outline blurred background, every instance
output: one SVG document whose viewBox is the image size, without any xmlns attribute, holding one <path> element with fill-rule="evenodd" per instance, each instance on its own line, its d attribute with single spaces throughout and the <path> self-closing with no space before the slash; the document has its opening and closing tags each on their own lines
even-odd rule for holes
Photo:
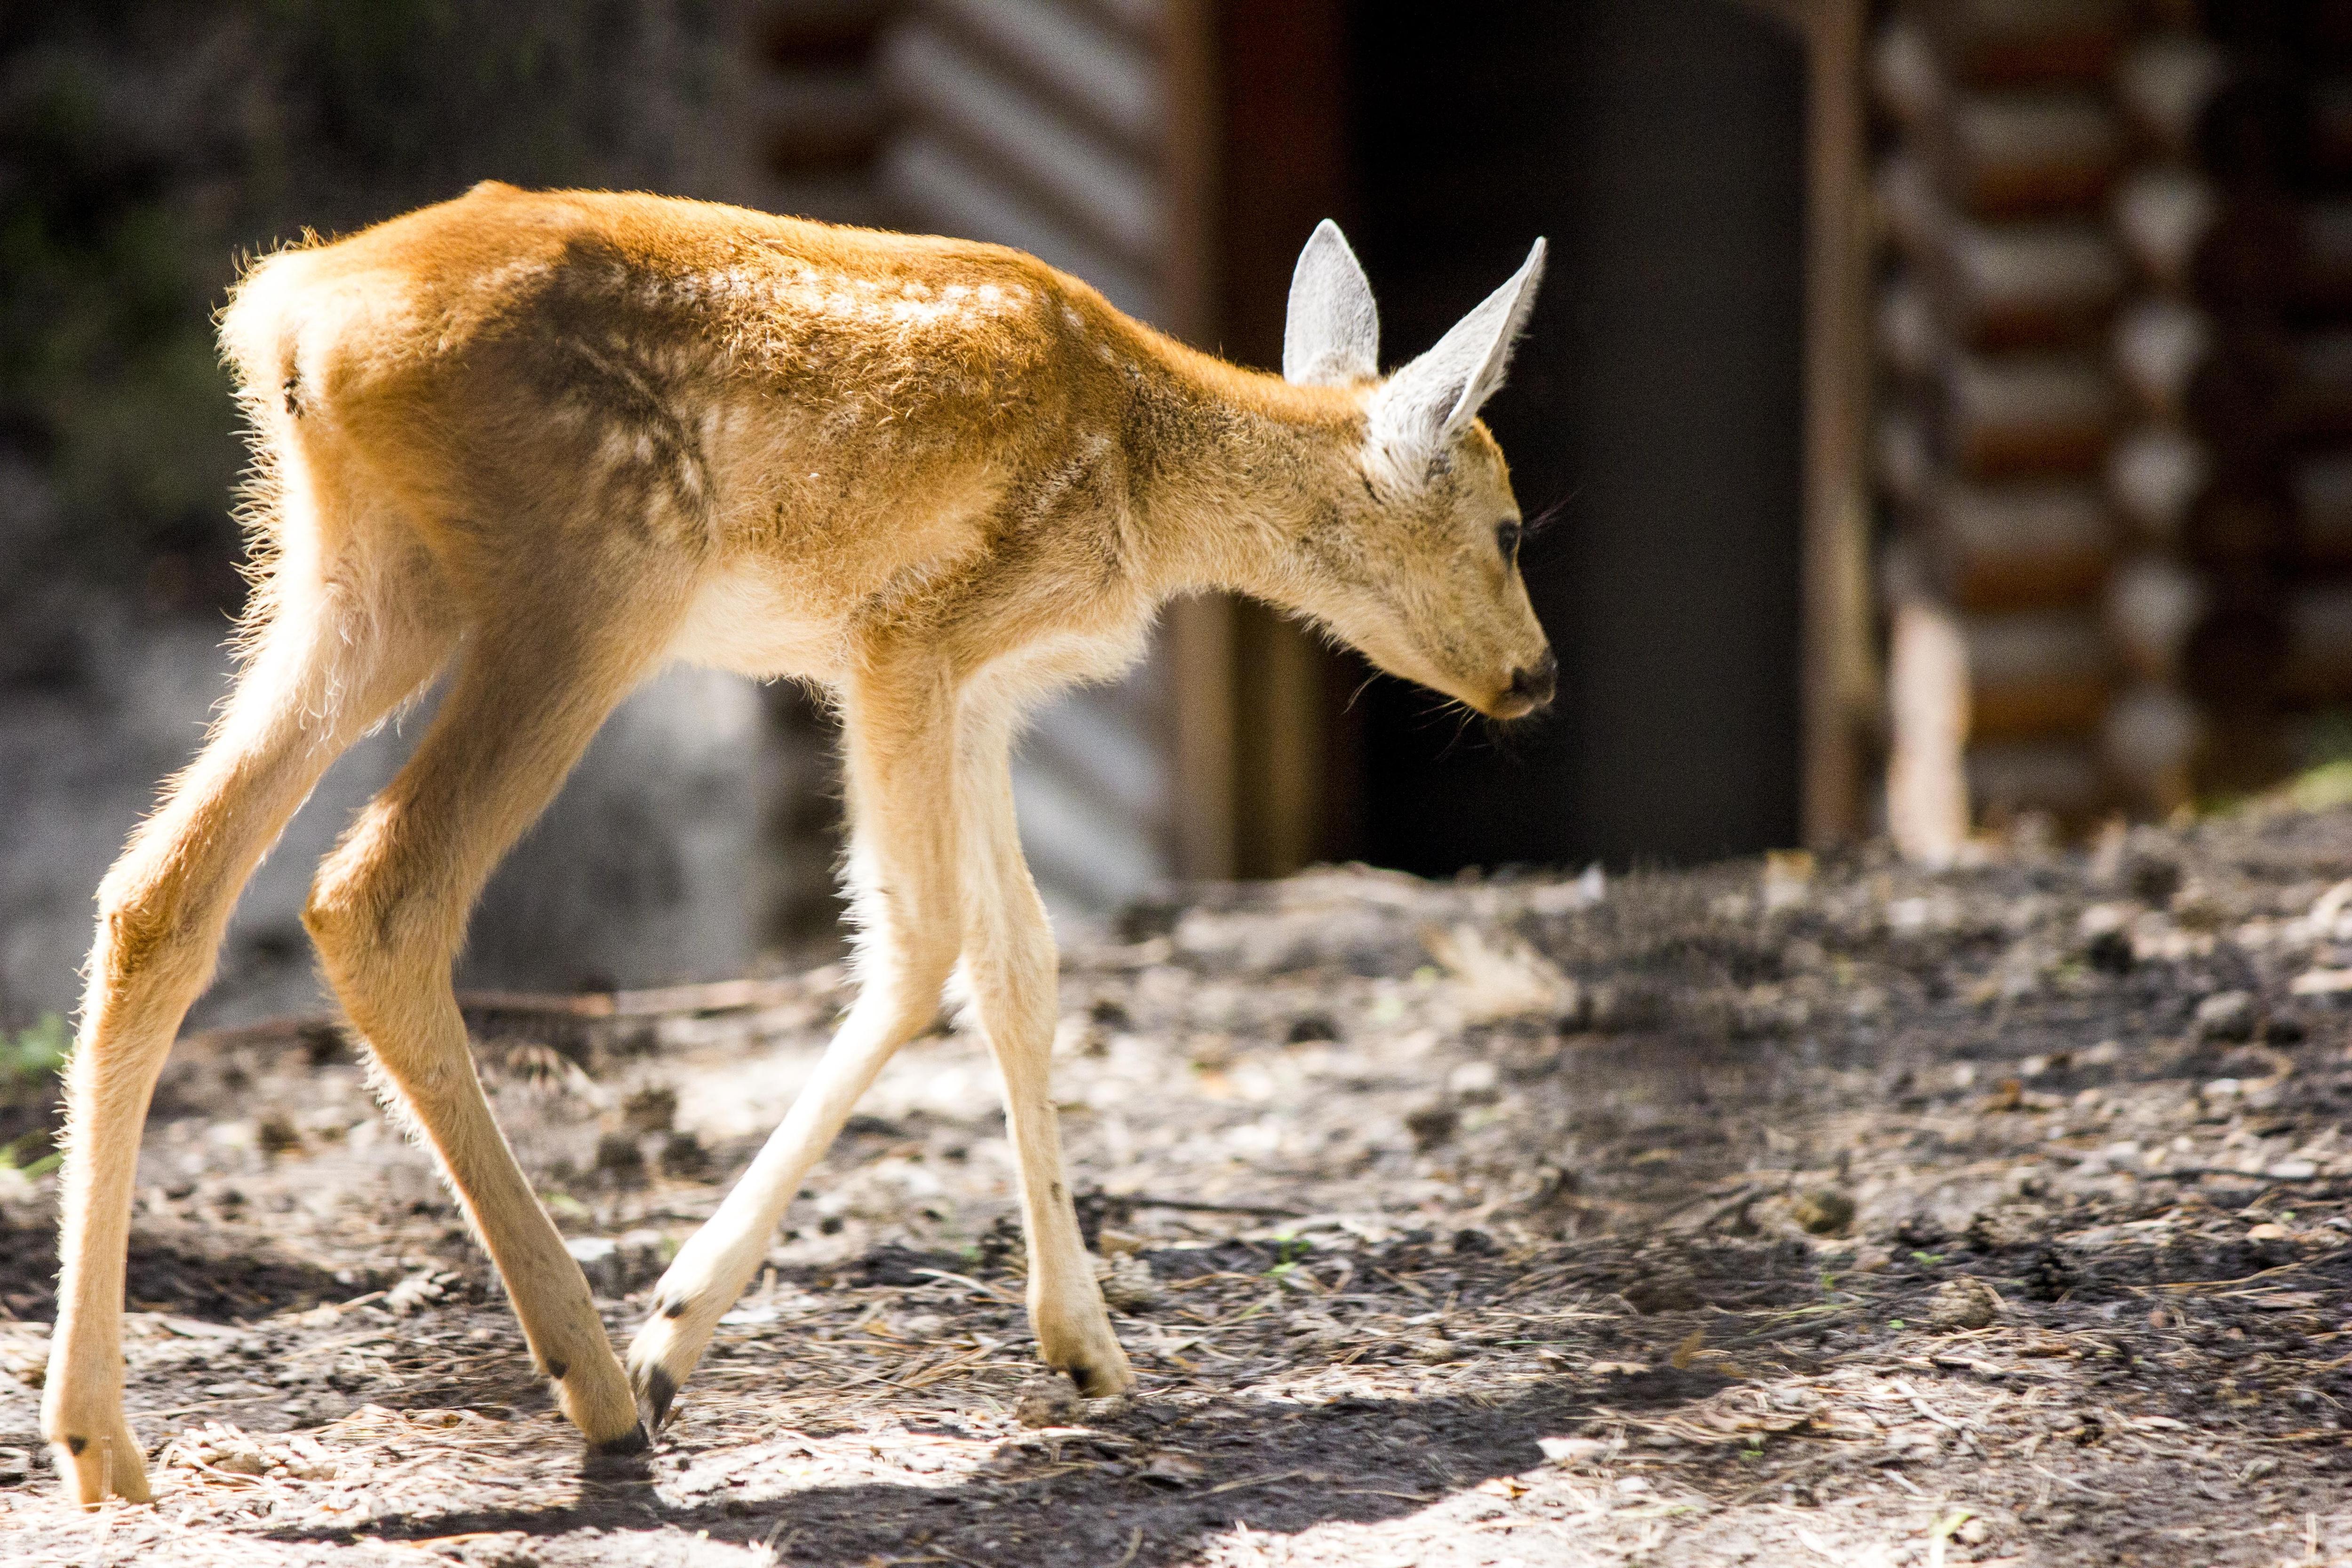
<svg viewBox="0 0 2352 1568">
<path fill-rule="evenodd" d="M 1176 880 L 1265 876 L 1345 858 L 1410 869 L 1677 863 L 1886 830 L 1921 858 L 1949 858 L 1983 826 L 2163 814 L 2352 749 L 2352 5 L 2238 0 L 1553 0 L 1447 12 L 1378 0 L 276 0 L 205 4 L 53 2 L 0 12 L 0 1026 L 71 1005 L 97 879 L 226 686 L 220 638 L 243 594 L 232 501 L 242 455 L 209 324 L 241 258 L 306 232 L 341 233 L 493 177 L 525 184 L 641 188 L 1018 245 L 1090 280 L 1132 313 L 1244 363 L 1276 363 L 1291 262 L 1316 220 L 1339 217 L 1375 281 L 1391 363 L 1423 349 L 1549 235 L 1552 268 L 1510 385 L 1488 410 L 1538 532 L 1524 559 L 1565 679 L 1549 721 L 1498 733 L 1246 604 L 1176 605 L 1141 670 L 1045 713 L 1020 764 L 1024 835 L 1058 920 L 1094 922 Z M 605 988 L 737 974 L 830 940 L 838 808 L 826 719 L 798 690 L 678 670 L 626 707 L 483 901 L 463 976 L 473 987 Z M 198 1026 L 317 1005 L 298 909 L 312 862 L 414 740 L 415 717 L 340 764 L 249 892 Z"/>
</svg>

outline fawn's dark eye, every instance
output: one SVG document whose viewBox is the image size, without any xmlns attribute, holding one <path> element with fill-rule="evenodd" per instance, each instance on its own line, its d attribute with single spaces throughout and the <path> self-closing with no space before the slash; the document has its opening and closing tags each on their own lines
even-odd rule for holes
<svg viewBox="0 0 2352 1568">
<path fill-rule="evenodd" d="M 1498 548 L 1507 563 L 1516 565 L 1524 531 L 1521 523 L 1516 521 L 1506 521 L 1496 526 L 1496 540 Z"/>
</svg>

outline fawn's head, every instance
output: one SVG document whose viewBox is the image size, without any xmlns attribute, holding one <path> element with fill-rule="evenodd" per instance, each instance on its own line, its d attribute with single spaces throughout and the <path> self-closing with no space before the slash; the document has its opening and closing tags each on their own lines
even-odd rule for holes
<svg viewBox="0 0 2352 1568">
<path fill-rule="evenodd" d="M 1307 241 L 1294 276 L 1285 335 L 1283 375 L 1295 384 L 1349 388 L 1362 397 L 1361 440 L 1352 458 L 1356 471 L 1300 543 L 1310 562 L 1300 594 L 1304 607 L 1390 672 L 1421 683 L 1495 718 L 1517 719 L 1548 705 L 1554 692 L 1557 664 L 1517 568 L 1522 517 L 1500 448 L 1476 415 L 1504 380 L 1511 347 L 1533 304 L 1546 248 L 1538 239 L 1519 272 L 1465 316 L 1432 349 L 1383 379 L 1378 372 L 1379 323 L 1370 283 L 1338 226 L 1326 220 Z"/>
</svg>

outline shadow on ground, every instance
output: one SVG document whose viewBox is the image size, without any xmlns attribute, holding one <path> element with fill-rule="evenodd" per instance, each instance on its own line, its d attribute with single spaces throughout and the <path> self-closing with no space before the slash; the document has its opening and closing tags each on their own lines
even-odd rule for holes
<svg viewBox="0 0 2352 1568">
<path fill-rule="evenodd" d="M 1315 1408 L 1223 1398 L 1182 1412 L 1158 1409 L 1148 1397 L 1087 1428 L 1048 1432 L 1039 1446 L 951 1485 L 859 1484 L 680 1504 L 664 1499 L 646 1461 L 593 1460 L 582 1473 L 582 1498 L 574 1505 L 406 1518 L 377 1511 L 364 1533 L 391 1542 L 518 1532 L 540 1545 L 541 1562 L 562 1562 L 567 1535 L 659 1529 L 773 1548 L 787 1561 L 824 1565 L 930 1559 L 1025 1568 L 1064 1563 L 1156 1565 L 1192 1562 L 1205 1538 L 1245 1528 L 1288 1534 L 1329 1522 L 1370 1523 L 1408 1515 L 1482 1481 L 1530 1469 L 1543 1462 L 1538 1438 L 1568 1430 L 1591 1414 L 1590 1380 L 1567 1378 L 1505 1398 L 1342 1399 Z M 1665 1371 L 1610 1385 L 1612 1408 L 1666 1407 L 1717 1391 L 1727 1380 L 1700 1373 Z M 270 1539 L 323 1544 L 353 1540 L 349 1534 L 287 1531 Z"/>
</svg>

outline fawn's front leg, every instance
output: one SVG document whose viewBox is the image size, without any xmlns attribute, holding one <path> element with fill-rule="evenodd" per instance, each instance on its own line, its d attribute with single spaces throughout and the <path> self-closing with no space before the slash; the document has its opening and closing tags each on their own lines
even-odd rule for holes
<svg viewBox="0 0 2352 1568">
<path fill-rule="evenodd" d="M 1010 773 L 1010 728 L 1003 715 L 982 711 L 968 720 L 958 761 L 958 802 L 965 855 L 964 960 L 974 1006 L 1000 1069 L 1009 1131 L 1016 1153 L 1029 1263 L 1028 1304 L 1043 1360 L 1069 1375 L 1082 1394 L 1097 1396 L 1119 1393 L 1134 1382 L 1128 1360 L 1113 1331 L 1083 1240 L 1068 1184 L 1050 1087 L 1051 1051 L 1058 1016 L 1057 958 L 1051 927 L 1020 847 Z"/>
<path fill-rule="evenodd" d="M 714 1215 L 683 1247 L 655 1290 L 655 1313 L 641 1328 L 626 1353 L 630 1377 L 649 1429 L 658 1427 L 716 1327 L 759 1268 L 777 1226 L 807 1173 L 835 1139 L 856 1102 L 898 1047 L 934 1021 L 958 949 L 955 818 L 943 805 L 953 784 L 952 694 L 944 670 L 924 660 L 861 672 L 844 693 L 845 769 L 853 841 L 847 874 L 856 921 L 859 995 L 788 1114 Z"/>
</svg>

